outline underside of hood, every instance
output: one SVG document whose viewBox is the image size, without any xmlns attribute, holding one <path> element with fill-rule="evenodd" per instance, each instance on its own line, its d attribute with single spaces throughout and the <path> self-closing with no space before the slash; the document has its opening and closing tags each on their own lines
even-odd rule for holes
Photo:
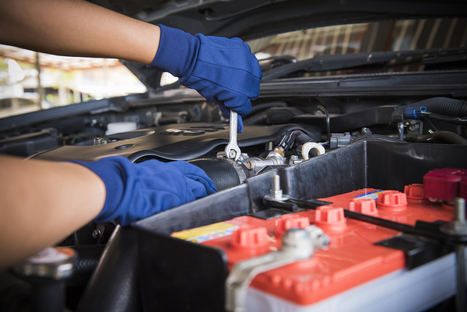
<svg viewBox="0 0 467 312">
<path fill-rule="evenodd" d="M 443 17 L 462 17 L 467 16 L 467 2 L 463 0 L 389 0 L 385 1 L 363 0 L 310 0 L 306 1 L 292 0 L 142 0 L 91 0 L 93 3 L 152 24 L 162 24 L 183 30 L 192 34 L 201 33 L 208 35 L 228 37 L 239 37 L 244 40 L 253 39 L 284 32 L 314 27 L 400 19 L 409 19 Z M 160 88 L 159 82 L 161 73 L 140 64 L 129 62 L 122 62 L 151 90 L 156 90 Z"/>
<path fill-rule="evenodd" d="M 162 23 L 167 26 L 178 28 L 193 34 L 200 33 L 219 36 L 230 37 L 236 36 L 245 40 L 308 27 L 314 27 L 365 22 L 388 19 L 443 17 L 467 15 L 467 3 L 463 0 L 390 0 L 386 1 L 358 0 L 310 0 L 306 1 L 292 0 L 147 0 L 91 0 L 96 4 L 126 15 L 154 24 Z"/>
</svg>

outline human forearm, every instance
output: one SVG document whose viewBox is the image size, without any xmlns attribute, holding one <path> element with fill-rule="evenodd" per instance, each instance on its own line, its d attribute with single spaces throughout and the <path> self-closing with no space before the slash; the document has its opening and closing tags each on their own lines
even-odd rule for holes
<svg viewBox="0 0 467 312">
<path fill-rule="evenodd" d="M 159 45 L 160 27 L 136 20 L 84 1 L 74 0 L 0 0 L 0 42 L 33 50 L 60 55 L 75 56 L 110 57 L 138 62 L 144 64 L 150 64 L 156 53 Z"/>
<path fill-rule="evenodd" d="M 23 161 L 19 159 L 8 157 L 0 157 L 0 170 L 1 174 L 0 187 L 0 269 L 6 267 L 47 247 L 56 243 L 94 218 L 101 210 L 104 204 L 106 191 L 102 180 L 91 171 L 77 164 L 36 161 Z"/>
</svg>

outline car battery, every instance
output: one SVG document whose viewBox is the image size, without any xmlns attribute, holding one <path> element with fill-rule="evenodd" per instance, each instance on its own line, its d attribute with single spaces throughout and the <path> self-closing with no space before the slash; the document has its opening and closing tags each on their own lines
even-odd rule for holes
<svg viewBox="0 0 467 312">
<path fill-rule="evenodd" d="M 393 144 L 382 142 L 359 142 L 295 165 L 272 170 L 250 178 L 243 184 L 136 222 L 138 258 L 138 278 L 144 311 L 331 311 L 410 311 L 425 310 L 456 294 L 457 262 L 455 256 L 461 254 L 464 236 L 457 238 L 442 231 L 453 223 L 454 201 L 427 194 L 421 184 L 426 174 L 433 170 L 447 168 L 467 169 L 465 160 L 466 146 L 406 144 Z M 279 186 L 289 198 L 285 205 L 264 201 L 274 188 L 276 175 L 280 177 Z M 305 238 L 303 230 L 309 234 L 313 249 L 301 244 Z M 436 179 L 434 190 L 453 178 Z M 304 247 L 297 254 L 295 246 Z M 327 247 L 325 237 L 330 239 Z"/>
<path fill-rule="evenodd" d="M 226 287 L 227 310 L 234 311 L 415 311 L 426 309 L 455 294 L 455 261 L 451 246 L 436 241 L 403 234 L 395 230 L 345 217 L 344 212 L 348 210 L 381 219 L 412 226 L 421 221 L 429 223 L 450 221 L 453 216 L 452 210 L 444 208 L 442 204 L 429 202 L 423 195 L 423 184 L 406 185 L 404 192 L 368 188 L 321 199 L 333 204 L 318 207 L 315 211 L 297 208 L 297 212 L 268 216 L 264 214 L 239 217 L 209 225 L 172 233 L 172 237 L 221 250 L 225 253 L 228 272 L 227 285 L 233 278 L 232 287 Z M 273 257 L 283 249 L 283 239 L 289 229 L 298 229 L 321 231 L 321 244 L 316 245 L 310 257 L 283 264 L 267 258 L 265 263 L 261 261 L 269 255 Z M 259 261 L 251 267 L 247 263 L 253 259 Z M 249 287 L 241 289 L 240 281 Z M 278 262 L 283 261 L 279 256 Z"/>
</svg>

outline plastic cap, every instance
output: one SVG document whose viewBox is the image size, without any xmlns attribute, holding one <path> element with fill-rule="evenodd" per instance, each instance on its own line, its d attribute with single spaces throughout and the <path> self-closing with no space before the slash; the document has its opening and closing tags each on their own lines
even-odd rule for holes
<svg viewBox="0 0 467 312">
<path fill-rule="evenodd" d="M 259 250 L 268 248 L 268 240 L 267 229 L 264 227 L 253 228 L 249 227 L 242 227 L 235 231 L 234 231 L 231 237 L 231 245 L 233 249 L 244 250 Z"/>
<path fill-rule="evenodd" d="M 426 198 L 430 198 L 447 201 L 452 201 L 455 197 L 459 197 L 466 198 L 467 194 L 462 195 L 462 192 L 459 192 L 462 185 L 463 180 L 467 179 L 467 169 L 445 168 L 443 169 L 436 169 L 428 172 L 424 177 L 424 190 Z"/>
<path fill-rule="evenodd" d="M 378 214 L 378 209 L 377 211 L 375 200 L 371 199 L 359 198 L 354 198 L 349 204 L 349 210 L 352 211 L 368 215 L 374 215 Z"/>
<path fill-rule="evenodd" d="M 316 209 L 315 214 L 315 224 L 320 227 L 321 227 L 325 230 L 340 231 L 346 229 L 346 219 L 344 215 L 344 208 L 338 208 L 330 206 L 321 206 Z"/>
<path fill-rule="evenodd" d="M 283 235 L 288 230 L 294 228 L 299 228 L 303 229 L 309 226 L 310 224 L 309 218 L 307 217 L 292 218 L 290 217 L 285 216 L 278 220 L 278 222 L 276 228 L 276 234 Z"/>
<path fill-rule="evenodd" d="M 409 203 L 422 203 L 427 201 L 427 200 L 424 195 L 424 191 L 423 184 L 412 184 L 410 185 L 406 185 L 404 188 L 404 192 L 406 195 L 407 199 Z"/>
<path fill-rule="evenodd" d="M 406 194 L 398 191 L 394 191 L 390 190 L 391 191 L 385 191 L 379 194 L 377 201 L 377 207 L 380 209 L 399 211 L 406 209 L 407 205 L 407 198 Z"/>
</svg>

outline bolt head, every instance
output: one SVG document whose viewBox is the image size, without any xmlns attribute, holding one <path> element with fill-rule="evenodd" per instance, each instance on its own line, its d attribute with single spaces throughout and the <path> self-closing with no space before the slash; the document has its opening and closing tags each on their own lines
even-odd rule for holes
<svg viewBox="0 0 467 312">
<path fill-rule="evenodd" d="M 92 237 L 96 239 L 100 238 L 100 237 L 102 233 L 99 229 L 95 229 L 97 230 L 93 230 L 92 235 Z"/>
</svg>

